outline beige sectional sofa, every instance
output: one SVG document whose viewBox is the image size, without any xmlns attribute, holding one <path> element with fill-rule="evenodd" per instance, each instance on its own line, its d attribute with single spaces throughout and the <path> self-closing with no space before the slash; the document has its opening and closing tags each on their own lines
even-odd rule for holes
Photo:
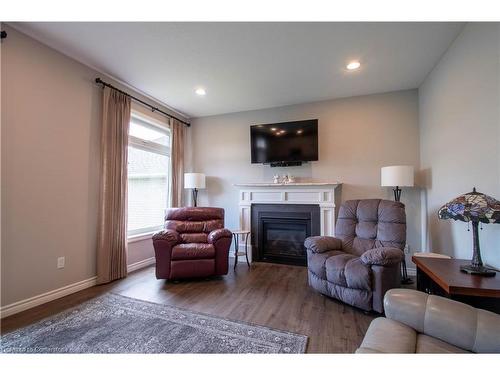
<svg viewBox="0 0 500 375">
<path fill-rule="evenodd" d="M 465 304 L 445 298 L 407 289 L 392 289 L 385 294 L 384 301 L 385 317 L 376 318 L 371 324 L 357 353 L 500 353 L 500 316 L 491 312 L 474 308 Z"/>
</svg>

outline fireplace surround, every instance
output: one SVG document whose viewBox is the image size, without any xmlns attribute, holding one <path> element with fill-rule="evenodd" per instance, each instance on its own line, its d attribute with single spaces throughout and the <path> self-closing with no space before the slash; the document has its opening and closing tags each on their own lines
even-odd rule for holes
<svg viewBox="0 0 500 375">
<path fill-rule="evenodd" d="M 320 235 L 320 209 L 319 205 L 288 204 L 253 204 L 251 207 L 251 216 L 252 224 L 251 228 L 252 236 L 252 258 L 257 261 L 289 264 L 307 266 L 307 259 L 304 241 L 307 237 L 312 236 Z"/>
<path fill-rule="evenodd" d="M 341 189 L 341 183 L 337 182 L 300 182 L 290 183 L 267 183 L 263 182 L 234 184 L 239 188 L 239 229 L 252 231 L 252 207 L 256 205 L 288 205 L 292 206 L 305 205 L 313 205 L 319 208 L 319 235 L 334 236 L 335 212 L 340 199 Z M 267 223 L 271 230 L 269 240 L 278 242 L 278 245 L 283 244 L 280 235 L 281 230 L 286 230 L 290 232 L 290 228 L 286 229 L 278 228 L 276 222 L 270 221 Z M 249 247 L 249 262 L 257 261 L 258 256 L 258 252 L 253 249 L 253 243 Z M 300 227 L 295 227 L 299 232 L 301 231 Z M 240 247 L 245 245 L 240 243 Z M 256 236 L 252 233 L 257 240 Z"/>
</svg>

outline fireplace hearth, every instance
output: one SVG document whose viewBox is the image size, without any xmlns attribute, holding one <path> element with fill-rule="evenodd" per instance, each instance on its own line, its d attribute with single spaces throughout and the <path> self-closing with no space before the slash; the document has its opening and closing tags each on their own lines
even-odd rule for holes
<svg viewBox="0 0 500 375">
<path fill-rule="evenodd" d="M 310 236 L 320 235 L 320 209 L 319 205 L 296 204 L 252 204 L 251 209 L 252 241 L 252 258 L 257 261 L 280 263 L 305 266 L 307 263 L 306 251 L 303 244 L 305 239 Z"/>
</svg>

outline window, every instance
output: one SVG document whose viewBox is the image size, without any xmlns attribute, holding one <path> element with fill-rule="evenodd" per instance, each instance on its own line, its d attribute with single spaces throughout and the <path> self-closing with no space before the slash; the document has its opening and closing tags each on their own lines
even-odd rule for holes
<svg viewBox="0 0 500 375">
<path fill-rule="evenodd" d="M 149 233 L 159 229 L 163 226 L 165 210 L 169 202 L 170 160 L 170 134 L 169 130 L 142 116 L 133 111 L 129 131 L 128 164 L 128 237 Z"/>
</svg>

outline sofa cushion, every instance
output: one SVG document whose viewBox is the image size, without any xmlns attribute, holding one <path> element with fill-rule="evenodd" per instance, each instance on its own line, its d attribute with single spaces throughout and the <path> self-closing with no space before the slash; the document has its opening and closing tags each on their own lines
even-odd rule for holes
<svg viewBox="0 0 500 375">
<path fill-rule="evenodd" d="M 184 244 L 180 244 L 173 247 L 172 251 L 171 260 L 179 260 L 202 259 L 209 259 L 215 257 L 215 249 L 212 244 L 200 243 L 188 243 Z"/>
<path fill-rule="evenodd" d="M 427 335 L 421 334 L 417 335 L 416 352 L 419 353 L 471 353 L 469 352 L 450 344 L 443 341 Z"/>
<path fill-rule="evenodd" d="M 326 281 L 327 295 L 344 302 L 348 304 L 367 311 L 371 310 L 372 306 L 372 301 L 373 295 L 372 291 L 361 289 L 352 288 L 346 287 Z"/>
<path fill-rule="evenodd" d="M 223 228 L 223 220 L 190 221 L 184 221 L 170 220 L 166 220 L 164 225 L 165 229 L 171 229 L 176 231 L 180 233 L 205 233 L 207 234 L 214 230 Z"/>
<path fill-rule="evenodd" d="M 315 253 L 311 251 L 307 251 L 307 262 L 309 271 L 313 273 L 318 277 L 326 280 L 326 260 L 330 257 L 335 255 L 342 254 L 342 251 L 328 251 L 321 253 Z"/>
<path fill-rule="evenodd" d="M 194 277 L 206 277 L 214 275 L 215 269 L 215 259 L 199 259 L 195 260 L 179 260 L 171 263 L 171 270 L 170 279 L 178 279 Z"/>
<path fill-rule="evenodd" d="M 165 217 L 166 220 L 189 221 L 197 221 L 220 220 L 224 220 L 224 208 L 208 207 L 184 207 L 182 208 L 171 208 L 167 209 Z"/>
<path fill-rule="evenodd" d="M 376 199 L 368 199 L 364 200 L 350 200 L 343 203 L 340 208 L 335 231 L 336 237 L 342 240 L 342 245 L 343 251 L 359 256 L 364 252 L 375 247 L 395 247 L 400 249 L 404 248 L 406 236 L 406 223 L 404 205 L 398 202 Z"/>
<path fill-rule="evenodd" d="M 380 317 L 372 321 L 368 329 L 361 345 L 357 352 L 368 352 L 361 349 L 367 349 L 372 352 L 385 353 L 415 353 L 416 349 L 417 335 L 416 331 L 406 325 L 390 319 Z"/>
<path fill-rule="evenodd" d="M 371 271 L 370 267 L 364 264 L 359 257 L 352 255 L 353 254 L 339 253 L 341 254 L 334 255 L 328 258 L 325 263 L 326 273 L 326 277 L 329 282 L 342 286 L 355 289 L 371 290 Z"/>
<path fill-rule="evenodd" d="M 208 242 L 207 237 L 208 239 L 208 235 L 205 233 L 183 233 L 179 235 L 181 238 L 183 243 L 206 243 Z"/>
</svg>

